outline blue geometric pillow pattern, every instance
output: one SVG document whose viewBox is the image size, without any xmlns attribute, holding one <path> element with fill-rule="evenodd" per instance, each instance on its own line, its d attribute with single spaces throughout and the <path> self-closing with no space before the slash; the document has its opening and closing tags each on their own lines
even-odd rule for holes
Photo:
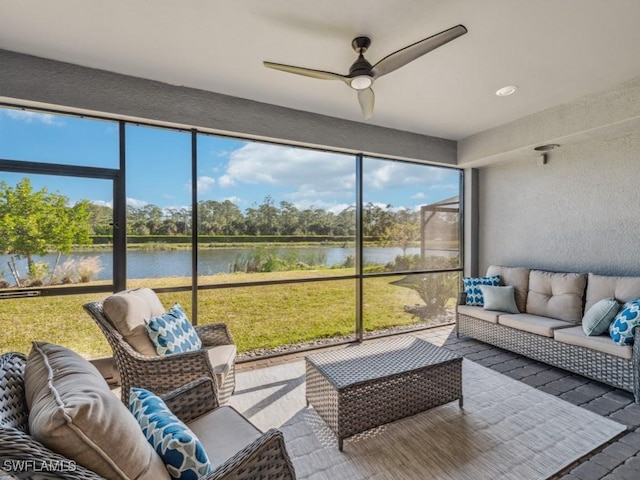
<svg viewBox="0 0 640 480">
<path fill-rule="evenodd" d="M 609 333 L 614 342 L 619 345 L 629 345 L 633 344 L 635 331 L 640 323 L 640 297 L 624 304 L 623 306 L 614 319 L 609 328 Z"/>
<path fill-rule="evenodd" d="M 463 281 L 466 295 L 466 305 L 477 306 L 484 306 L 484 301 L 480 285 L 499 286 L 501 279 L 499 275 L 492 276 L 479 278 L 469 277 L 463 277 Z"/>
<path fill-rule="evenodd" d="M 173 479 L 190 480 L 196 480 L 212 471 L 209 459 L 200 441 L 192 431 L 170 411 L 166 404 L 155 394 L 145 389 L 133 387 L 130 394 L 129 408 L 138 422 L 145 437 L 163 460 L 170 475 Z"/>
<path fill-rule="evenodd" d="M 177 302 L 167 313 L 144 320 L 149 335 L 158 355 L 165 355 L 199 350 L 203 347 L 200 338 L 180 305 Z"/>
</svg>

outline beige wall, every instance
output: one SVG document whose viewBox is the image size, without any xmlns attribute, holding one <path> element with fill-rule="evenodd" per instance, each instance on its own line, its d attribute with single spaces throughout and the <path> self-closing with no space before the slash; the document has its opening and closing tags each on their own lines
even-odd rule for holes
<svg viewBox="0 0 640 480">
<path fill-rule="evenodd" d="M 537 166 L 537 157 L 533 156 L 508 163 L 481 168 L 479 172 L 479 272 L 484 273 L 490 264 L 517 265 L 560 271 L 590 271 L 605 274 L 640 275 L 640 132 L 603 140 L 596 140 L 563 147 L 552 153 L 546 165 Z"/>
</svg>

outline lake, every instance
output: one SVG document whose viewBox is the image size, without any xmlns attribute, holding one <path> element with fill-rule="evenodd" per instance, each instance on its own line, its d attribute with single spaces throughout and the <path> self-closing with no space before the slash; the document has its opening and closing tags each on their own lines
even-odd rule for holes
<svg viewBox="0 0 640 480">
<path fill-rule="evenodd" d="M 164 250 L 150 251 L 132 250 L 127 253 L 127 278 L 154 278 L 191 275 L 191 252 L 187 250 Z M 304 247 L 260 247 L 264 252 L 277 253 L 281 256 L 294 255 L 297 260 L 304 263 L 323 264 L 328 267 L 343 265 L 349 255 L 355 255 L 355 249 L 330 246 L 306 246 Z M 254 249 L 246 248 L 213 248 L 200 250 L 198 256 L 198 269 L 200 275 L 209 275 L 230 272 L 230 266 L 239 256 L 248 254 Z M 396 256 L 403 254 L 399 247 L 364 247 L 363 252 L 364 264 L 385 264 L 394 260 Z M 95 280 L 111 280 L 112 265 L 113 261 L 111 252 L 101 252 L 91 253 L 83 252 L 70 255 L 74 258 L 89 257 L 99 257 L 103 269 Z M 10 274 L 7 263 L 9 259 L 9 255 L 0 255 L 0 276 L 13 285 L 14 281 Z M 433 255 L 452 257 L 457 255 L 457 250 L 434 250 Z M 36 257 L 36 261 L 47 261 L 52 269 L 56 255 L 48 255 L 43 257 Z M 26 259 L 17 262 L 21 276 L 26 277 Z M 407 248 L 406 254 L 420 254 L 420 247 Z M 60 263 L 64 262 L 68 256 L 62 256 Z"/>
</svg>

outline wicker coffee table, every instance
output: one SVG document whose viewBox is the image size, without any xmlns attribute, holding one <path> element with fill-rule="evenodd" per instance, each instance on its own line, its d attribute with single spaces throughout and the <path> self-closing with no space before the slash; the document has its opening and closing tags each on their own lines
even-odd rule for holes
<svg viewBox="0 0 640 480">
<path fill-rule="evenodd" d="M 456 400 L 463 406 L 462 385 L 462 357 L 445 349 L 413 337 L 404 337 L 391 340 L 358 345 L 338 350 L 314 354 L 306 357 L 306 397 L 307 405 L 311 404 L 337 436 L 339 451 L 343 450 L 343 440 L 356 434 Z"/>
</svg>

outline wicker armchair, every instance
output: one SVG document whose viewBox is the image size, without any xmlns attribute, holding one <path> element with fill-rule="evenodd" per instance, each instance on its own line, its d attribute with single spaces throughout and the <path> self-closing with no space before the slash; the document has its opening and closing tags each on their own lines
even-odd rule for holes
<svg viewBox="0 0 640 480">
<path fill-rule="evenodd" d="M 29 436 L 27 405 L 24 392 L 24 372 L 26 361 L 26 355 L 11 352 L 0 356 L 0 467 L 0 478 L 37 478 L 79 480 L 102 480 L 99 475 L 67 458 L 50 450 Z M 295 480 L 295 472 L 287 452 L 283 436 L 279 430 L 271 429 L 264 433 L 255 428 L 240 414 L 228 406 L 217 408 L 215 381 L 210 378 L 202 378 L 163 396 L 163 400 L 179 418 L 189 425 L 196 417 L 201 422 L 211 416 L 221 413 L 234 416 L 255 432 L 245 445 L 233 455 L 220 463 L 204 480 Z M 221 437 L 225 439 L 225 432 L 219 432 Z M 215 424 L 210 427 L 215 430 Z"/>
<path fill-rule="evenodd" d="M 214 380 L 215 393 L 220 404 L 226 403 L 235 389 L 235 359 L 224 366 L 227 371 L 216 365 L 212 365 L 210 352 L 214 347 L 234 344 L 226 324 L 219 323 L 195 327 L 204 347 L 198 351 L 161 356 L 150 356 L 139 353 L 128 343 L 114 326 L 105 313 L 102 300 L 85 304 L 84 308 L 97 324 L 107 339 L 113 351 L 115 362 L 121 381 L 121 391 L 122 401 L 127 405 L 130 388 L 134 386 L 150 390 L 159 395 L 163 395 L 179 387 L 202 377 L 208 377 Z"/>
</svg>

